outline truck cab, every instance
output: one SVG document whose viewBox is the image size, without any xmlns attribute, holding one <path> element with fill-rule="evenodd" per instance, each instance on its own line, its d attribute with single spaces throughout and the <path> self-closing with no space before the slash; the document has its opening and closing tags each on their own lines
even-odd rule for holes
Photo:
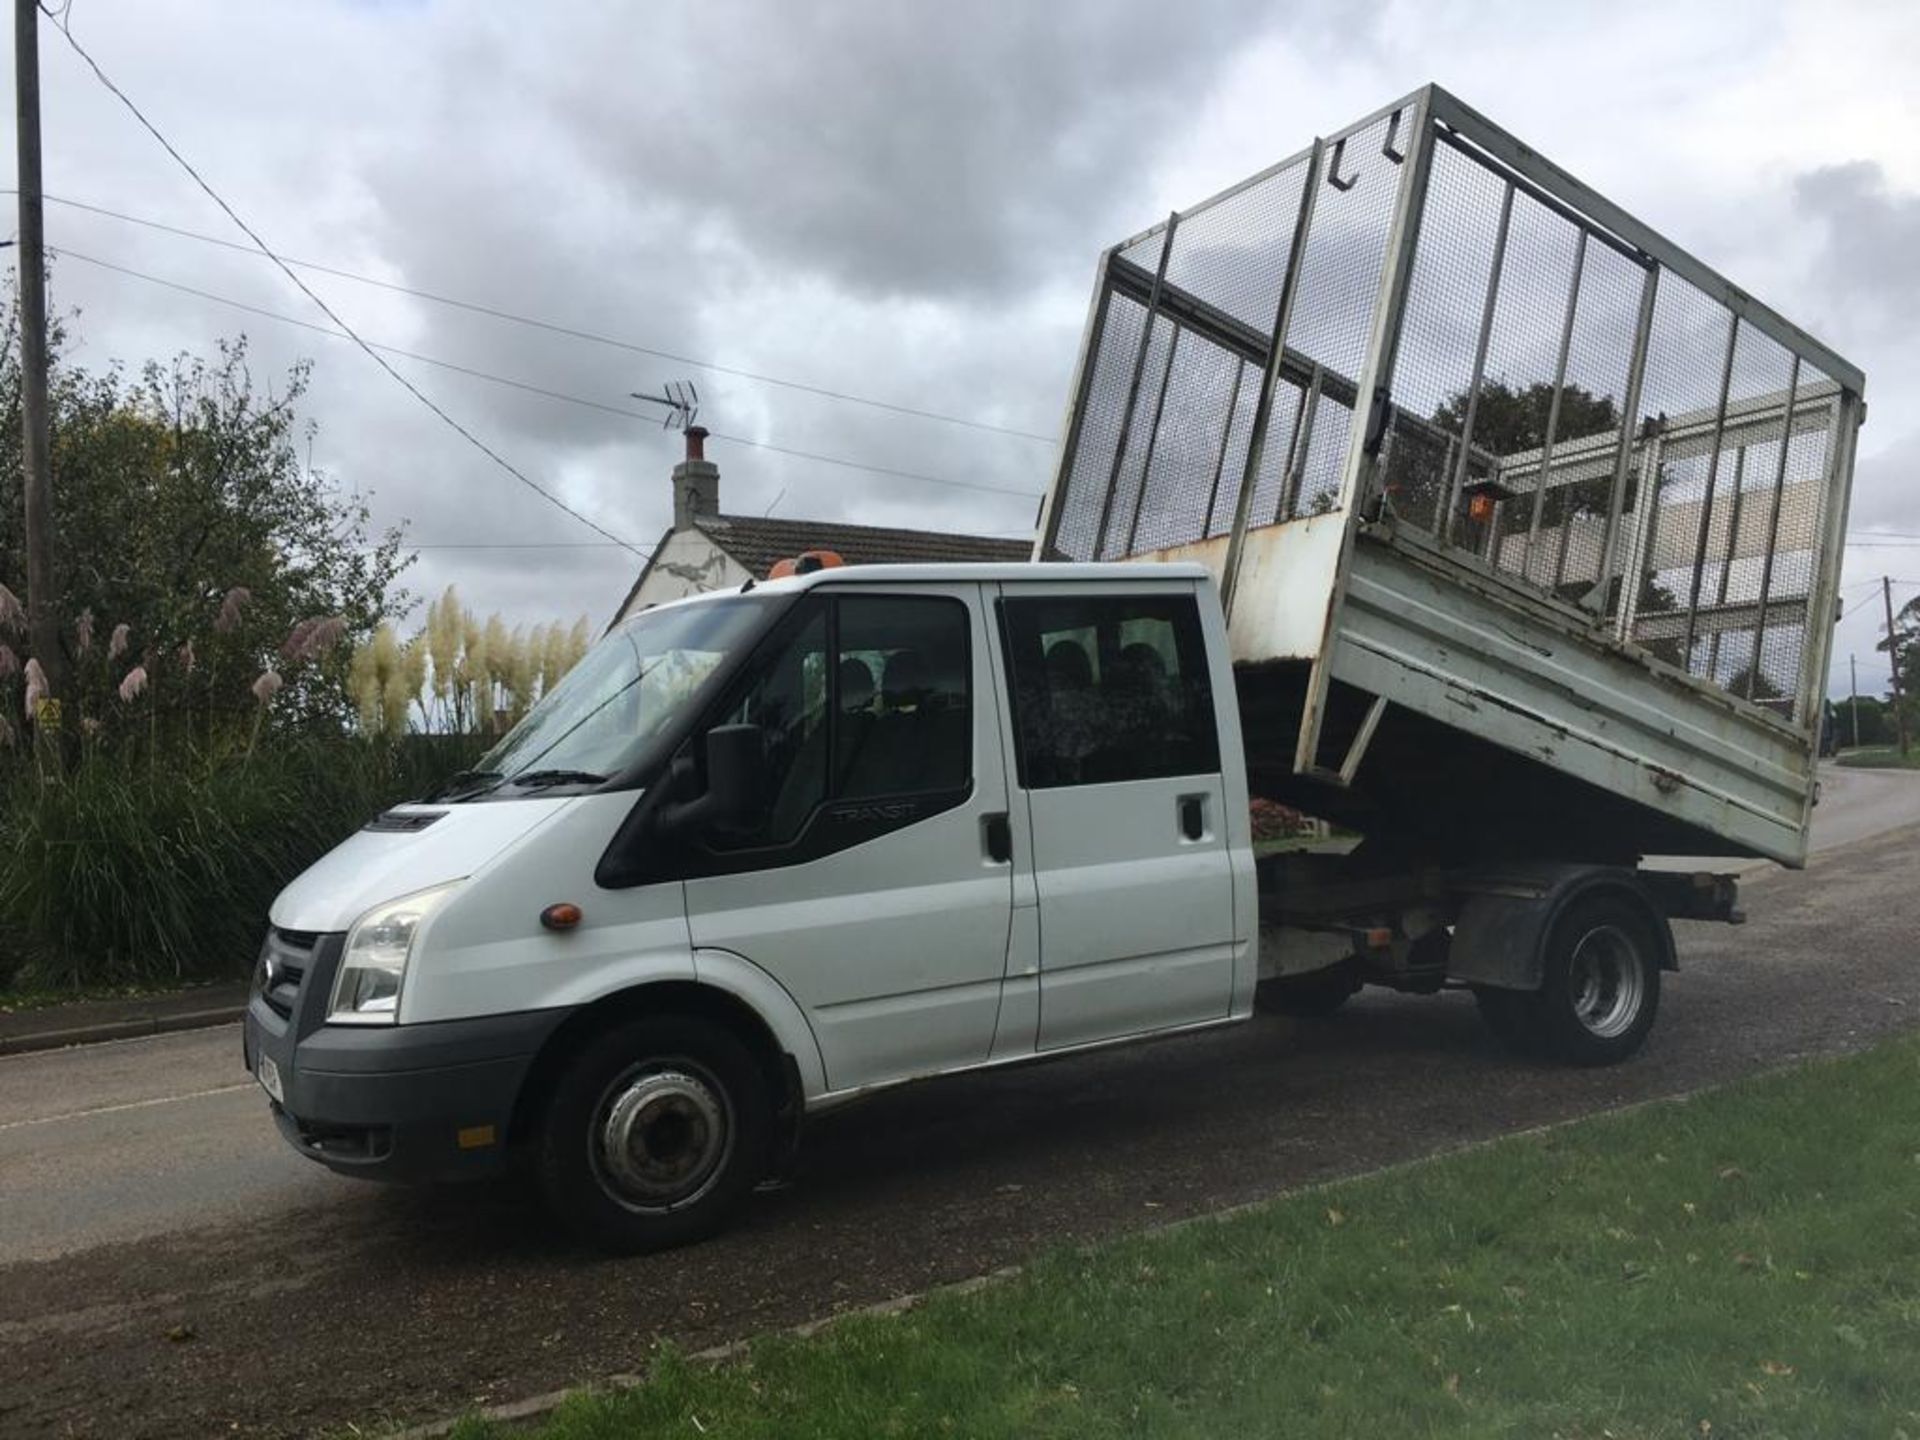
<svg viewBox="0 0 1920 1440">
<path fill-rule="evenodd" d="M 621 1250 L 679 1243 L 710 1231 L 768 1169 L 806 1115 L 898 1082 L 1245 1018 L 1256 991 L 1256 884 L 1241 733 L 1221 608 L 1199 565 L 840 567 L 659 606 L 621 623 L 479 763 L 431 799 L 386 811 L 295 880 L 274 902 L 245 1029 L 245 1053 L 289 1142 L 340 1173 L 401 1180 L 485 1175 L 525 1157 L 559 1216 L 595 1242 Z"/>
</svg>

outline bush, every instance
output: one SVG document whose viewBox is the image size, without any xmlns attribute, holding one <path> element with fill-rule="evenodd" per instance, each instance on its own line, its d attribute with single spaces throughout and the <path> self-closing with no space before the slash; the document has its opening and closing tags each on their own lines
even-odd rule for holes
<svg viewBox="0 0 1920 1440">
<path fill-rule="evenodd" d="M 426 792 L 445 775 L 470 763 L 484 743 L 464 737 L 413 736 L 382 742 L 337 737 L 287 737 L 252 754 L 178 751 L 159 763 L 91 752 L 67 773 L 20 764 L 0 773 L 0 985 L 58 988 L 245 976 L 264 932 L 268 907 L 283 885 L 385 806 Z"/>
</svg>

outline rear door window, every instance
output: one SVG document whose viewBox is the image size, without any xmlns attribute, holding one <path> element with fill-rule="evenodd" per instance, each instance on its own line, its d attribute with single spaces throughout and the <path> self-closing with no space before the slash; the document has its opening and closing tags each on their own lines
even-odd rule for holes
<svg viewBox="0 0 1920 1440">
<path fill-rule="evenodd" d="M 1190 595 L 1081 596 L 1005 597 L 999 605 L 1012 691 L 1020 782 L 1032 790 L 1218 772 L 1219 760 L 1211 684 L 1196 601 Z"/>
</svg>

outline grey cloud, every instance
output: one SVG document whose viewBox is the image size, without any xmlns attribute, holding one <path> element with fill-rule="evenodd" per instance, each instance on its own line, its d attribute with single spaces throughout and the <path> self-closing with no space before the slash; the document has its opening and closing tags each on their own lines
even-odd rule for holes
<svg viewBox="0 0 1920 1440">
<path fill-rule="evenodd" d="M 1821 223 L 1824 245 L 1815 269 L 1816 282 L 1842 314 L 1838 317 L 1847 328 L 1866 335 L 1909 334 L 1920 313 L 1920 219 L 1920 195 L 1894 192 L 1878 162 L 1854 161 L 1805 172 L 1793 181 L 1794 202 L 1801 214 Z"/>
<path fill-rule="evenodd" d="M 817 4 L 768 6 L 728 0 L 655 14 L 639 26 L 628 16 L 579 19 L 567 39 L 573 65 L 541 68 L 528 82 L 610 185 L 718 222 L 757 256 L 803 267 L 853 291 L 914 296 L 997 293 L 1051 275 L 1092 226 L 1101 232 L 1138 218 L 1116 213 L 1168 137 L 1175 136 L 1237 51 L 1284 16 L 1258 0 L 1195 0 L 1171 26 L 1144 12 L 1091 0 L 1035 6 Z"/>
</svg>

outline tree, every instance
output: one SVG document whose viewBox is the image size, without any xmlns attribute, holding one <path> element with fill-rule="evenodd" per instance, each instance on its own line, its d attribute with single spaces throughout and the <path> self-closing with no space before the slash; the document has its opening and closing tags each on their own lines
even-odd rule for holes
<svg viewBox="0 0 1920 1440">
<path fill-rule="evenodd" d="M 1555 388 L 1547 381 L 1516 388 L 1501 379 L 1483 380 L 1474 414 L 1473 444 L 1502 457 L 1543 447 Z M 1561 387 L 1560 407 L 1555 429 L 1556 445 L 1618 430 L 1619 415 L 1612 396 L 1596 396 L 1576 384 Z M 1437 407 L 1431 419 L 1457 436 L 1462 431 L 1469 402 L 1468 392 L 1461 390 Z"/>
<path fill-rule="evenodd" d="M 1863 747 L 1892 745 L 1896 737 L 1891 711 L 1890 702 L 1869 696 L 1862 696 L 1855 700 L 1849 697 L 1835 702 L 1838 712 L 1838 736 L 1842 745 L 1851 746 L 1856 743 L 1855 716 L 1857 709 L 1858 725 L 1857 743 Z"/>
<path fill-rule="evenodd" d="M 1402 427 L 1396 432 L 1389 462 L 1388 490 L 1395 513 L 1425 527 L 1438 529 L 1458 459 L 1457 440 L 1464 430 L 1471 395 L 1462 388 L 1437 405 L 1429 419 L 1444 435 Z M 1544 446 L 1555 387 L 1546 381 L 1518 387 L 1500 379 L 1483 380 L 1474 409 L 1471 443 L 1476 450 L 1507 458 Z M 1560 406 L 1555 425 L 1555 445 L 1618 430 L 1619 413 L 1611 396 L 1597 396 L 1575 384 L 1560 389 Z M 1564 515 L 1601 511 L 1609 501 L 1607 480 L 1557 488 L 1548 498 L 1542 525 L 1556 526 Z"/>
<path fill-rule="evenodd" d="M 263 388 L 250 373 L 245 339 L 222 344 L 211 360 L 182 354 L 168 364 L 148 363 L 133 377 L 117 366 L 92 374 L 67 362 L 56 327 L 50 373 L 56 535 L 60 552 L 62 637 L 74 680 L 65 725 L 108 730 L 138 716 L 143 725 L 214 727 L 249 715 L 259 703 L 249 691 L 263 671 L 286 671 L 274 708 L 276 723 L 339 725 L 351 714 L 343 639 L 369 634 L 381 618 L 407 602 L 394 583 L 410 561 L 397 530 L 370 541 L 368 508 L 307 465 L 297 445 L 314 434 L 296 415 L 308 379 L 305 365 Z M 16 349 L 0 352 L 0 583 L 15 586 L 24 570 L 20 478 L 20 366 Z M 283 650 L 298 625 L 306 626 L 308 659 Z M 0 643 L 24 647 L 24 636 L 0 634 Z"/>
<path fill-rule="evenodd" d="M 1897 653 L 1900 697 L 1910 736 L 1920 734 L 1920 595 L 1916 595 L 1895 612 L 1893 624 Z M 1895 727 L 1892 711 L 1893 695 L 1891 682 L 1886 701 L 1889 711 L 1886 721 L 1890 738 Z M 1888 653 L 1888 639 L 1884 634 L 1874 646 L 1879 653 Z"/>
</svg>

